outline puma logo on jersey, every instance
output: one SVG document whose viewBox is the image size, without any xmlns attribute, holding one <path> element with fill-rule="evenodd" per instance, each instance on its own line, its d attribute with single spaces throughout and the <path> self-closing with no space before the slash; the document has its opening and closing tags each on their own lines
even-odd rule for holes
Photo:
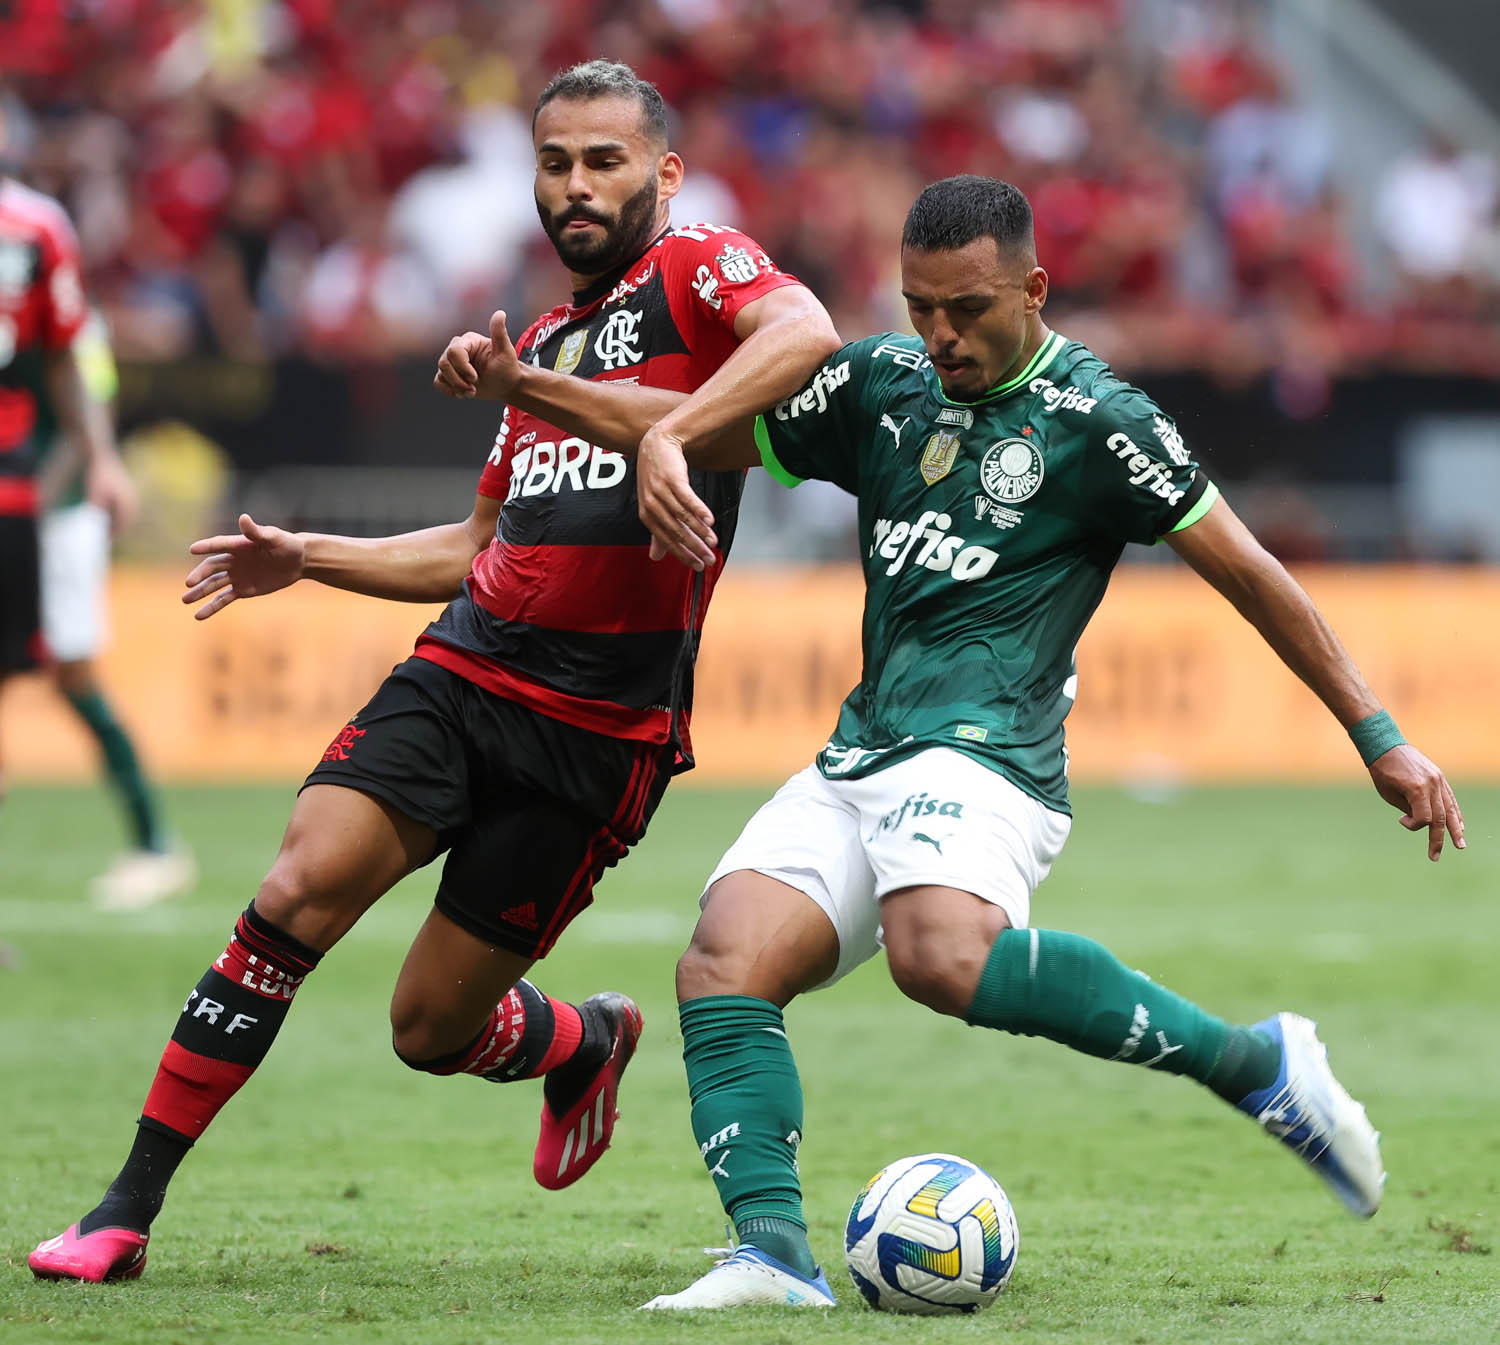
<svg viewBox="0 0 1500 1345">
<path fill-rule="evenodd" d="M 878 555 L 892 563 L 883 572 L 892 577 L 905 567 L 909 559 L 913 564 L 939 573 L 948 572 L 956 581 L 969 582 L 989 574 L 998 559 L 997 551 L 975 544 L 966 544 L 965 539 L 948 531 L 954 525 L 951 515 L 925 510 L 914 523 L 881 519 L 875 522 L 868 558 Z"/>
<path fill-rule="evenodd" d="M 901 435 L 907 423 L 909 423 L 910 417 L 904 417 L 899 427 L 896 424 L 890 415 L 883 412 L 880 423 L 881 427 L 888 430 L 892 433 L 895 443 L 894 447 L 899 448 Z"/>
<path fill-rule="evenodd" d="M 626 476 L 627 462 L 623 455 L 590 444 L 581 438 L 569 437 L 560 442 L 541 441 L 520 449 L 514 454 L 507 503 L 517 498 L 560 492 L 565 484 L 573 491 L 602 490 L 618 485 Z"/>
</svg>

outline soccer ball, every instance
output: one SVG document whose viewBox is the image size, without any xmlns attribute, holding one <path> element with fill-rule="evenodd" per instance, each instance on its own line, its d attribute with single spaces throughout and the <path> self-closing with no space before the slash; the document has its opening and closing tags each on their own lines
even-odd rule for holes
<svg viewBox="0 0 1500 1345">
<path fill-rule="evenodd" d="M 994 1178 L 971 1162 L 949 1154 L 932 1153 L 898 1159 L 878 1172 L 856 1196 L 846 1227 L 846 1260 L 853 1282 L 872 1306 L 882 1310 L 925 1315 L 974 1312 L 992 1303 L 1010 1280 L 1018 1252 L 1019 1232 L 1009 1199 Z"/>
</svg>

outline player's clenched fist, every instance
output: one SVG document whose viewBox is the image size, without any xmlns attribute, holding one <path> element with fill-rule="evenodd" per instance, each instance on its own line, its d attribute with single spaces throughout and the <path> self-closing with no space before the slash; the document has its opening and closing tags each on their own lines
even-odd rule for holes
<svg viewBox="0 0 1500 1345">
<path fill-rule="evenodd" d="M 433 386 L 455 399 L 479 398 L 504 401 L 508 398 L 521 372 L 521 366 L 506 328 L 506 314 L 500 309 L 491 316 L 489 337 L 473 331 L 452 338 L 439 360 Z"/>
</svg>

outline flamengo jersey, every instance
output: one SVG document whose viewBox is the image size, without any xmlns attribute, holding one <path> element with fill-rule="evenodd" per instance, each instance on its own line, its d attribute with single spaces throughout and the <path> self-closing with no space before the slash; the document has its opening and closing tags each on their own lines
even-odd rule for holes
<svg viewBox="0 0 1500 1345">
<path fill-rule="evenodd" d="M 61 204 L 12 180 L 0 180 L 0 514 L 30 514 L 35 512 L 36 430 L 39 398 L 44 394 L 44 355 L 69 347 L 84 322 L 86 309 L 79 272 L 77 241 Z"/>
<path fill-rule="evenodd" d="M 718 547 L 713 565 L 698 574 L 673 561 L 651 562 L 648 532 L 638 519 L 635 460 L 595 446 L 509 406 L 479 483 L 480 493 L 503 500 L 493 544 L 477 557 L 461 593 L 419 639 L 416 654 L 543 714 L 610 736 L 678 746 L 682 769 L 692 766 L 689 730 L 693 667 L 706 610 L 732 541 L 744 474 L 692 472 L 693 488 L 714 513 Z M 516 344 L 521 359 L 584 378 L 692 392 L 710 377 L 736 349 L 733 321 L 745 304 L 794 281 L 745 235 L 716 225 L 692 225 L 667 232 L 634 262 L 533 324 Z"/>
<path fill-rule="evenodd" d="M 866 584 L 862 681 L 842 705 L 836 730 L 817 762 L 826 777 L 860 777 L 915 751 L 943 745 L 972 755 L 1054 810 L 1068 812 L 1063 722 L 1076 696 L 1075 646 L 1127 541 L 1152 542 L 1203 517 L 1217 496 L 1169 419 L 1140 391 L 1118 379 L 1085 346 L 1051 333 L 1025 371 L 973 404 L 948 401 L 918 338 L 888 333 L 845 346 L 795 395 L 756 422 L 766 469 L 788 486 L 810 476 L 832 481 L 859 497 L 859 528 Z"/>
</svg>

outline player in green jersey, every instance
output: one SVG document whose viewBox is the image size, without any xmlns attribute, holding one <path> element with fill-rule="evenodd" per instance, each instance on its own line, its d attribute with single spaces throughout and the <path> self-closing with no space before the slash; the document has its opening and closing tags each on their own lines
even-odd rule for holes
<svg viewBox="0 0 1500 1345">
<path fill-rule="evenodd" d="M 685 468 L 764 466 L 787 485 L 818 476 L 857 494 L 866 585 L 862 675 L 825 750 L 755 815 L 705 886 L 702 916 L 676 974 L 695 1137 L 742 1245 L 694 1284 L 647 1307 L 696 1308 L 765 1302 L 826 1307 L 833 1299 L 807 1244 L 796 1164 L 803 1098 L 781 1011 L 794 995 L 835 980 L 885 946 L 894 981 L 912 999 L 970 1023 L 1055 1040 L 1090 1054 L 1194 1077 L 1306 1158 L 1355 1215 L 1374 1214 L 1384 1181 L 1376 1133 L 1331 1072 L 1310 1021 L 1282 1013 L 1252 1027 L 1229 1025 L 1121 963 L 1094 940 L 1030 926 L 1030 901 L 1070 830 L 1062 725 L 1075 691 L 1073 650 L 1127 541 L 1165 540 L 1244 614 L 1352 733 L 1379 792 L 1439 856 L 1446 830 L 1462 848 L 1462 814 L 1440 770 L 1403 740 L 1306 594 L 1238 521 L 1155 403 L 1042 322 L 1048 277 L 1036 262 L 1029 205 L 1018 190 L 992 179 L 964 177 L 933 184 L 911 208 L 902 242 L 903 286 L 917 338 L 885 333 L 844 347 L 797 393 L 739 429 L 698 442 L 659 394 L 590 393 L 600 430 L 647 426 L 638 463 L 641 512 L 663 549 L 700 568 L 710 556 L 713 520 L 689 487 Z M 502 325 L 489 342 L 461 337 L 462 367 L 439 376 L 481 385 L 504 342 Z"/>
<path fill-rule="evenodd" d="M 885 945 L 893 980 L 912 999 L 971 1023 L 1054 1040 L 1093 1055 L 1192 1076 L 1295 1148 L 1357 1216 L 1376 1212 L 1384 1180 L 1376 1132 L 1332 1074 L 1310 1021 L 1289 1013 L 1233 1027 L 1122 964 L 1092 939 L 1029 926 L 1031 895 L 1062 847 L 1069 825 L 1062 726 L 1076 689 L 1072 652 L 1127 541 L 1165 541 L 1232 602 L 1353 735 L 1378 791 L 1439 857 L 1446 831 L 1462 847 L 1462 815 L 1442 772 L 1404 741 L 1307 595 L 1239 522 L 1154 402 L 1042 322 L 1048 279 L 1036 261 L 1029 204 L 1018 190 L 989 178 L 962 177 L 929 186 L 907 216 L 902 249 L 903 290 L 918 338 L 886 334 L 843 347 L 804 389 L 755 421 L 755 441 L 685 446 L 666 423 L 644 437 L 639 466 L 643 518 L 678 557 L 698 566 L 713 522 L 686 487 L 685 465 L 763 463 L 785 485 L 820 476 L 857 494 L 866 585 L 862 681 L 845 702 L 828 747 L 753 818 L 708 882 L 700 922 L 676 973 L 695 1135 L 743 1245 L 682 1293 L 658 1297 L 649 1308 L 713 1307 L 748 1302 L 831 1302 L 806 1240 L 795 1157 L 802 1130 L 801 1091 L 780 1011 L 795 994 L 836 979 Z"/>
</svg>

